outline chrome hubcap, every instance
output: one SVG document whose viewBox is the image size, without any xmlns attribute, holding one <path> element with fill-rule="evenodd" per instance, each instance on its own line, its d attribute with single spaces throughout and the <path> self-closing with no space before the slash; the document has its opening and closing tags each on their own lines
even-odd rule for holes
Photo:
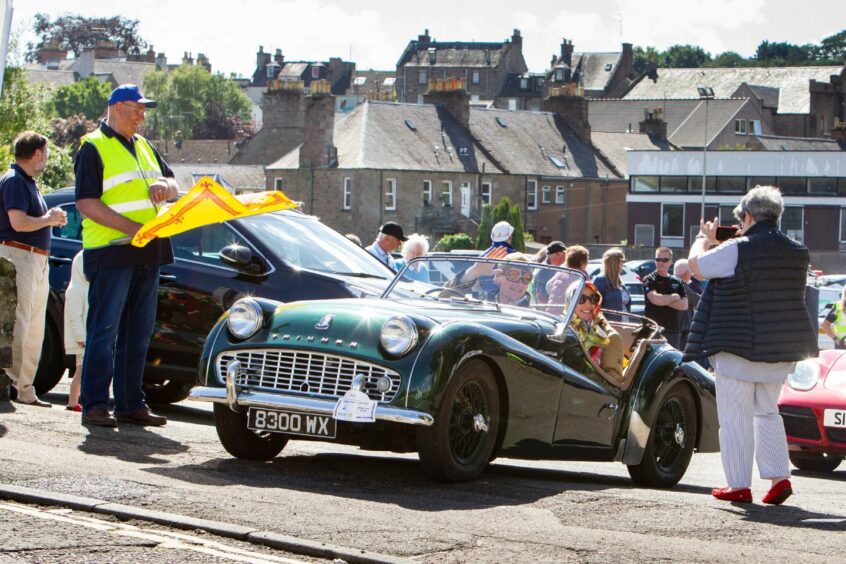
<svg viewBox="0 0 846 564">
<path fill-rule="evenodd" d="M 684 429 L 680 423 L 676 427 L 674 434 L 674 440 L 679 446 L 684 447 L 685 439 L 685 433 Z"/>
<path fill-rule="evenodd" d="M 488 425 L 485 418 L 482 414 L 476 414 L 473 419 L 473 427 L 475 431 L 480 433 L 484 433 L 488 431 Z"/>
</svg>

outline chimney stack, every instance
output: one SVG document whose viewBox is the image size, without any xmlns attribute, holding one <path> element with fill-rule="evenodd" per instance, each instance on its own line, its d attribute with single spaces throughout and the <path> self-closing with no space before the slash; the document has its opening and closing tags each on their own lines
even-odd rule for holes
<svg viewBox="0 0 846 564">
<path fill-rule="evenodd" d="M 667 140 L 667 123 L 663 118 L 663 108 L 659 107 L 651 109 L 644 107 L 644 119 L 639 124 L 639 132 L 644 133 L 662 140 Z"/>
<path fill-rule="evenodd" d="M 543 111 L 556 113 L 568 127 L 572 129 L 583 141 L 590 142 L 591 138 L 591 129 L 589 121 L 588 101 L 572 83 L 562 87 L 549 87 L 549 96 L 543 100 Z"/>
<path fill-rule="evenodd" d="M 428 90 L 424 95 L 424 103 L 441 105 L 464 127 L 469 129 L 470 97 L 466 90 L 466 85 L 464 80 L 456 77 L 443 80 L 437 79 L 430 79 L 428 85 Z"/>
<path fill-rule="evenodd" d="M 310 94 L 304 97 L 304 134 L 303 143 L 300 148 L 299 159 L 300 168 L 304 168 L 310 165 L 312 169 L 317 168 L 326 168 L 337 166 L 337 150 L 334 144 L 334 132 L 335 98 L 331 93 L 331 86 L 327 80 L 315 80 L 310 83 Z"/>
<path fill-rule="evenodd" d="M 568 65 L 568 66 L 572 68 L 573 43 L 565 38 L 563 38 L 561 45 L 561 61 Z"/>
</svg>

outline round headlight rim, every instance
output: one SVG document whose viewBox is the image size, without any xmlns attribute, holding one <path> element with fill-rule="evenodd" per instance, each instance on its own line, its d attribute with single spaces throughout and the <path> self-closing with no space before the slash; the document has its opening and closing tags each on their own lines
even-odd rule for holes
<svg viewBox="0 0 846 564">
<path fill-rule="evenodd" d="M 407 354 L 415 348 L 419 340 L 419 331 L 416 324 L 412 318 L 407 315 L 394 315 L 389 318 L 381 325 L 379 336 L 380 344 L 384 351 L 391 356 L 396 357 L 401 357 Z M 401 349 L 392 350 L 385 342 L 384 332 L 386 327 L 392 323 L 400 323 L 405 329 L 408 336 L 405 346 Z"/>
<path fill-rule="evenodd" d="M 790 388 L 795 391 L 804 392 L 811 391 L 816 387 L 820 380 L 820 367 L 817 359 L 807 359 L 798 362 L 794 371 L 789 374 L 787 378 L 787 383 Z M 808 378 L 807 383 L 796 379 L 802 376 L 804 372 Z"/>
<path fill-rule="evenodd" d="M 261 307 L 256 300 L 249 298 L 243 298 L 236 301 L 230 308 L 227 320 L 227 326 L 230 334 L 234 337 L 240 340 L 245 340 L 256 334 L 263 324 L 263 312 Z M 245 308 L 250 310 L 255 317 L 255 322 L 249 332 L 238 332 L 232 323 L 233 318 L 232 313 L 236 308 Z"/>
</svg>

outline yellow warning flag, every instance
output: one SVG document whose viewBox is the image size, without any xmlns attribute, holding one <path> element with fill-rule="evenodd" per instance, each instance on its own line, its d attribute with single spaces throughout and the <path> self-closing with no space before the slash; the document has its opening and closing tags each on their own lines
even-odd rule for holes
<svg viewBox="0 0 846 564">
<path fill-rule="evenodd" d="M 156 218 L 144 224 L 133 237 L 132 244 L 137 247 L 145 247 L 154 237 L 168 237 L 203 226 L 238 218 L 298 207 L 297 203 L 292 201 L 280 191 L 261 192 L 236 197 L 209 177 L 202 177 L 189 192 L 167 208 L 163 209 Z"/>
</svg>

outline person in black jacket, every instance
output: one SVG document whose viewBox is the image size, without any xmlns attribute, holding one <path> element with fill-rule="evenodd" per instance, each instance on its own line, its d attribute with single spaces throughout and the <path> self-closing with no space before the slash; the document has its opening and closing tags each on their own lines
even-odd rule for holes
<svg viewBox="0 0 846 564">
<path fill-rule="evenodd" d="M 782 504 L 792 493 L 786 437 L 777 402 L 783 383 L 798 361 L 818 355 L 817 342 L 804 301 L 806 271 L 809 264 L 809 251 L 804 245 L 786 236 L 777 225 L 785 205 L 779 190 L 771 186 L 758 186 L 747 193 L 733 212 L 740 225 L 737 237 L 717 245 L 718 217 L 712 222 L 701 221 L 700 232 L 690 250 L 689 266 L 697 278 L 709 280 L 693 319 L 685 349 L 685 361 L 709 357 L 715 371 L 721 457 L 729 487 L 713 489 L 712 495 L 718 499 L 737 502 L 751 502 L 752 459 L 755 454 L 761 478 L 771 480 L 771 487 L 763 499 L 763 503 Z"/>
</svg>

